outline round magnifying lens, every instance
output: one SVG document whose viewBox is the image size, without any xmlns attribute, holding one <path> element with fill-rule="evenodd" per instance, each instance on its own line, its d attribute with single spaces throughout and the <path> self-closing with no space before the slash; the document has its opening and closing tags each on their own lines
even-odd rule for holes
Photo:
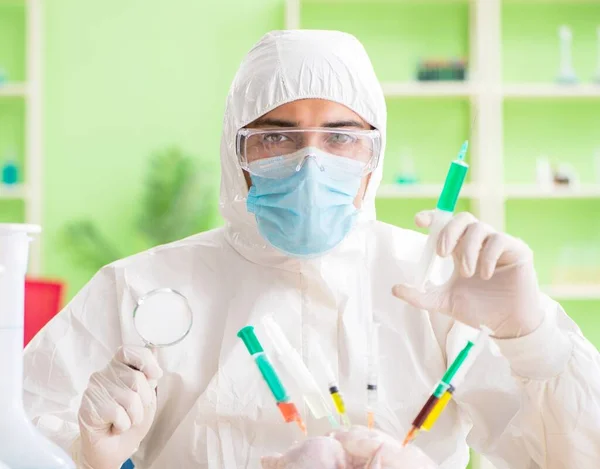
<svg viewBox="0 0 600 469">
<path fill-rule="evenodd" d="M 134 327 L 146 346 L 152 348 L 160 348 L 172 346 L 181 342 L 190 333 L 193 322 L 193 314 L 186 297 L 173 289 L 163 288 L 151 291 L 139 299 L 133 313 Z"/>
</svg>

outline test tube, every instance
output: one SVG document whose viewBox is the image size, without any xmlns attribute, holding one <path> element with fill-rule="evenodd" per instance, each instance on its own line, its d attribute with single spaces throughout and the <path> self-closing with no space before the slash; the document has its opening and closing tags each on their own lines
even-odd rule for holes
<svg viewBox="0 0 600 469">
<path fill-rule="evenodd" d="M 333 416 L 333 411 L 324 395 L 321 391 L 312 374 L 306 366 L 298 352 L 294 349 L 281 329 L 271 317 L 264 317 L 263 322 L 268 336 L 272 343 L 275 353 L 294 381 L 309 409 L 316 419 L 327 417 L 333 428 L 337 428 L 340 426 Z"/>
<path fill-rule="evenodd" d="M 369 429 L 373 428 L 375 424 L 374 412 L 378 401 L 378 386 L 379 364 L 379 323 L 372 323 L 371 329 L 370 346 L 368 359 L 367 394 L 367 425 Z"/>
<path fill-rule="evenodd" d="M 255 334 L 253 326 L 247 326 L 238 331 L 237 335 L 244 343 L 250 354 L 254 360 L 262 376 L 274 397 L 285 422 L 295 422 L 306 436 L 307 432 L 306 427 L 295 405 L 291 400 L 285 389 L 274 368 Z"/>
</svg>

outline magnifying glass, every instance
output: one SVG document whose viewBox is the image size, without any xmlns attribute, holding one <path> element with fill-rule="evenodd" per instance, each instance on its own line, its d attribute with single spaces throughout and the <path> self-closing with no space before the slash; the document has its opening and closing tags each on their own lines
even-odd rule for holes
<svg viewBox="0 0 600 469">
<path fill-rule="evenodd" d="M 168 347 L 176 345 L 185 339 L 191 330 L 193 323 L 193 314 L 186 297 L 177 291 L 169 288 L 160 288 L 149 292 L 139 299 L 133 313 L 134 328 L 143 341 L 146 347 L 151 349 Z"/>
</svg>

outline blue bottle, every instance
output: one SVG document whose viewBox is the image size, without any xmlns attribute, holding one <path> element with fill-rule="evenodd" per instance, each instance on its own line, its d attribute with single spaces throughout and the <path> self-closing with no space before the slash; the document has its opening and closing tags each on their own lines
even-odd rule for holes
<svg viewBox="0 0 600 469">
<path fill-rule="evenodd" d="M 2 177 L 1 181 L 3 185 L 13 185 L 17 184 L 18 180 L 18 167 L 15 161 L 11 160 L 5 164 L 2 168 Z"/>
</svg>

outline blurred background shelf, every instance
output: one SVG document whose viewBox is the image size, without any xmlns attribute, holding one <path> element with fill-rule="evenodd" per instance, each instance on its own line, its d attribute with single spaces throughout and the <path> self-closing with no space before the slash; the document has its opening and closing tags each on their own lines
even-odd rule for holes
<svg viewBox="0 0 600 469">
<path fill-rule="evenodd" d="M 600 199 L 600 184 L 588 184 L 573 188 L 566 187 L 561 189 L 560 187 L 549 189 L 544 189 L 535 185 L 506 185 L 504 193 L 505 197 L 509 199 Z"/>
<path fill-rule="evenodd" d="M 588 184 L 573 188 L 563 188 L 559 187 L 550 189 L 544 189 L 535 185 L 505 185 L 503 194 L 506 199 L 600 199 L 600 185 L 592 184 Z M 437 198 L 440 194 L 442 188 L 442 184 L 393 184 L 389 183 L 380 185 L 377 195 L 380 198 Z M 466 198 L 477 198 L 481 196 L 481 192 L 475 184 L 465 184 L 462 189 L 461 193 L 461 197 Z"/>
<path fill-rule="evenodd" d="M 583 84 L 565 85 L 548 83 L 550 84 L 511 84 L 503 86 L 503 94 L 505 98 L 518 99 L 600 99 L 600 84 Z"/>
<path fill-rule="evenodd" d="M 405 4 L 416 3 L 429 5 L 442 4 L 466 4 L 473 0 L 377 0 L 378 3 L 387 4 Z M 373 2 L 373 0 L 302 0 L 302 3 L 311 4 L 319 3 L 344 4 L 352 3 L 369 4 Z"/>
<path fill-rule="evenodd" d="M 541 288 L 549 296 L 554 299 L 561 300 L 600 300 L 600 285 L 552 285 Z"/>
<path fill-rule="evenodd" d="M 0 186 L 0 200 L 21 200 L 27 198 L 27 190 L 25 185 L 20 184 L 16 186 L 8 188 L 6 187 Z"/>
<path fill-rule="evenodd" d="M 409 185 L 391 184 L 383 184 L 376 195 L 380 198 L 392 199 L 399 198 L 412 198 L 416 199 L 423 198 L 430 198 L 437 199 L 441 192 L 443 186 L 440 184 L 413 184 Z M 469 184 L 465 184 L 462 189 L 461 193 L 461 197 L 466 198 L 475 198 L 479 195 L 476 187 Z"/>
<path fill-rule="evenodd" d="M 26 84 L 22 83 L 9 83 L 5 84 L 0 84 L 0 97 L 23 97 L 27 95 L 27 89 Z"/>
<path fill-rule="evenodd" d="M 444 97 L 469 97 L 473 95 L 475 91 L 473 86 L 470 83 L 462 81 L 434 82 L 419 82 L 386 82 L 382 83 L 383 90 L 386 97 L 421 97 L 425 98 Z"/>
<path fill-rule="evenodd" d="M 558 5 L 565 4 L 569 5 L 588 4 L 597 4 L 599 0 L 502 0 L 507 4 L 528 4 L 551 5 L 553 4 Z"/>
</svg>

